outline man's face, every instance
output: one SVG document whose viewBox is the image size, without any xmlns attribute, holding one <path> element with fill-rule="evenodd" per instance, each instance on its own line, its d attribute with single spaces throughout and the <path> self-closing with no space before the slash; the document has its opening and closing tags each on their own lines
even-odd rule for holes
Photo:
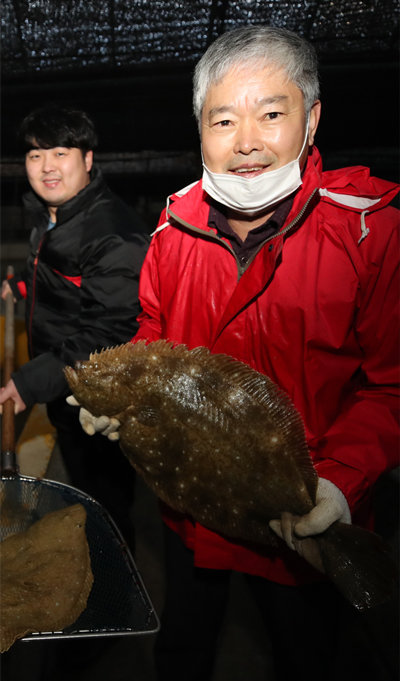
<svg viewBox="0 0 400 681">
<path fill-rule="evenodd" d="M 81 150 L 77 148 L 55 147 L 48 149 L 32 149 L 26 154 L 25 165 L 28 179 L 32 188 L 47 204 L 51 218 L 55 219 L 57 208 L 80 192 L 90 181 L 90 172 L 93 160 L 93 152 L 89 151 L 83 156 Z"/>
<path fill-rule="evenodd" d="M 297 158 L 301 150 L 306 132 L 306 119 L 302 92 L 294 83 L 288 80 L 284 71 L 275 67 L 266 68 L 250 65 L 239 68 L 233 67 L 222 80 L 211 86 L 208 91 L 202 113 L 201 135 L 203 156 L 206 165 L 212 172 L 251 177 L 276 169 Z M 311 109 L 308 142 L 312 144 L 318 123 L 320 107 L 319 102 Z M 307 155 L 308 143 L 300 161 L 302 167 Z"/>
</svg>

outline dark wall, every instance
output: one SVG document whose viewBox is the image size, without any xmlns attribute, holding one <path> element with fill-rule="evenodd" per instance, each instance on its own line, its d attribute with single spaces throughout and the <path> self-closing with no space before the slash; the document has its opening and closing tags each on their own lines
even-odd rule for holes
<svg viewBox="0 0 400 681">
<path fill-rule="evenodd" d="M 104 78 L 98 75 L 92 79 L 75 77 L 71 80 L 64 76 L 42 78 L 38 75 L 27 82 L 4 82 L 2 88 L 2 156 L 8 156 L 16 154 L 15 133 L 19 120 L 34 107 L 53 100 L 78 104 L 92 115 L 98 127 L 100 138 L 99 152 L 138 151 L 145 149 L 164 150 L 186 150 L 198 147 L 198 134 L 191 110 L 191 67 L 175 67 L 138 69 L 130 74 Z M 398 141 L 398 123 L 399 69 L 397 60 L 371 54 L 355 56 L 333 63 L 321 62 L 321 84 L 323 111 L 318 138 L 319 145 L 327 152 L 343 149 L 366 151 L 372 147 L 394 147 Z"/>
<path fill-rule="evenodd" d="M 66 77 L 41 77 L 39 73 L 29 81 L 3 82 L 2 111 L 2 158 L 17 156 L 16 131 L 20 121 L 26 113 L 45 102 L 54 101 L 77 105 L 88 111 L 95 121 L 100 141 L 98 151 L 104 153 L 154 151 L 192 151 L 198 156 L 199 166 L 190 175 L 184 169 L 157 175 L 144 172 L 109 177 L 109 182 L 118 193 L 133 204 L 140 197 L 157 197 L 163 201 L 166 195 L 196 179 L 200 171 L 199 141 L 197 129 L 191 110 L 191 86 L 192 66 L 173 66 L 140 68 L 114 77 L 109 76 L 103 78 L 94 73 L 92 78 Z M 366 165 L 371 167 L 372 174 L 393 180 L 399 180 L 398 62 L 393 58 L 370 54 L 354 56 L 330 63 L 326 58 L 321 64 L 321 83 L 322 117 L 316 140 L 317 145 L 323 154 L 325 169 L 347 165 Z M 20 179 L 16 188 L 9 179 L 3 181 L 2 203 L 17 202 L 23 184 Z"/>
</svg>

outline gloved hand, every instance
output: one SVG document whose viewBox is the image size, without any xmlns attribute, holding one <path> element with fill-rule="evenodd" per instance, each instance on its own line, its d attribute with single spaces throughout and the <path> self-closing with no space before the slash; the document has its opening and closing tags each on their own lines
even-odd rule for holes
<svg viewBox="0 0 400 681">
<path fill-rule="evenodd" d="M 316 505 L 309 513 L 299 517 L 287 512 L 282 513 L 280 520 L 270 520 L 269 527 L 285 541 L 289 548 L 295 550 L 316 568 L 323 571 L 322 564 L 316 542 L 312 539 L 312 535 L 321 533 L 337 520 L 350 524 L 351 516 L 348 504 L 342 492 L 331 482 L 323 478 L 319 478 L 316 497 Z"/>
<path fill-rule="evenodd" d="M 120 427 L 120 423 L 116 418 L 103 415 L 97 418 L 82 406 L 79 413 L 79 420 L 82 427 L 86 434 L 90 435 L 94 435 L 95 433 L 99 433 L 105 436 L 111 441 L 115 441 L 119 439 L 118 427 Z M 80 406 L 79 403 L 72 394 L 66 398 L 67 403 L 73 406 Z"/>
</svg>

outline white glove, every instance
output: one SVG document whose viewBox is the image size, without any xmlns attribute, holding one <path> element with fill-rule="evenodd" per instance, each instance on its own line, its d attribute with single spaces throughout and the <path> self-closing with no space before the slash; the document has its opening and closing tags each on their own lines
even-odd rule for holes
<svg viewBox="0 0 400 681">
<path fill-rule="evenodd" d="M 81 406 L 79 414 L 79 420 L 82 427 L 86 434 L 90 435 L 94 435 L 95 433 L 99 433 L 105 436 L 111 441 L 115 441 L 119 439 L 118 429 L 120 426 L 120 422 L 115 418 L 104 415 L 97 417 Z M 79 403 L 73 395 L 66 397 L 66 402 L 72 406 L 80 406 Z"/>
<path fill-rule="evenodd" d="M 324 531 L 336 520 L 350 524 L 351 516 L 348 504 L 344 495 L 333 483 L 323 478 L 319 478 L 316 497 L 316 506 L 306 515 L 299 517 L 287 512 L 282 513 L 280 520 L 270 520 L 269 527 L 285 541 L 289 548 L 295 550 L 319 570 L 323 571 L 318 549 L 316 543 L 311 537 Z"/>
<path fill-rule="evenodd" d="M 338 521 L 351 524 L 351 516 L 349 507 L 345 497 L 339 488 L 330 481 L 323 478 L 319 478 L 316 496 L 316 506 L 307 514 L 301 517 L 294 527 L 295 532 L 298 537 L 304 537 L 315 534 L 319 534 L 329 527 L 333 522 Z"/>
</svg>

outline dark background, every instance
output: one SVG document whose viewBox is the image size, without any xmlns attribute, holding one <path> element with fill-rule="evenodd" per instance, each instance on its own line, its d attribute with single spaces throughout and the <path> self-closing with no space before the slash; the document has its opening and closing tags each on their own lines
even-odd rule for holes
<svg viewBox="0 0 400 681">
<path fill-rule="evenodd" d="M 274 0 L 233 1 L 225 0 L 181 2 L 133 0 L 62 0 L 3 0 L 2 33 L 2 124 L 1 128 L 2 206 L 2 242 L 26 237 L 20 207 L 21 194 L 26 188 L 23 165 L 16 144 L 16 132 L 20 121 L 33 108 L 52 101 L 76 105 L 86 110 L 94 120 L 99 134 L 97 161 L 102 167 L 112 188 L 141 212 L 152 228 L 167 195 L 198 178 L 200 174 L 198 133 L 191 109 L 191 79 L 194 65 L 209 44 L 222 32 L 247 24 L 274 24 L 299 32 L 315 45 L 320 59 L 323 113 L 316 142 L 323 155 L 325 169 L 357 164 L 370 166 L 372 174 L 393 180 L 399 179 L 398 144 L 398 101 L 399 65 L 398 42 L 398 3 L 391 0 L 368 1 L 352 0 L 285 2 Z"/>
<path fill-rule="evenodd" d="M 95 157 L 113 189 L 139 210 L 152 230 L 166 195 L 194 181 L 200 174 L 198 134 L 191 110 L 191 80 L 194 64 L 219 33 L 246 24 L 271 24 L 297 31 L 314 44 L 320 57 L 322 117 L 316 141 L 323 155 L 325 169 L 357 164 L 370 166 L 372 174 L 392 180 L 399 180 L 399 103 L 398 2 L 394 0 L 243 0 L 183 1 L 153 0 L 2 0 L 1 35 L 2 82 L 1 143 L 1 282 L 6 264 L 23 264 L 28 236 L 21 210 L 21 196 L 27 187 L 22 159 L 18 155 L 15 136 L 20 121 L 30 110 L 47 102 L 74 104 L 88 111 L 97 126 L 100 143 Z M 266 643 L 257 612 L 244 586 L 239 583 L 234 590 L 214 680 L 263 679 L 271 672 Z M 104 651 L 91 669 L 66 669 L 63 678 L 90 681 L 152 679 L 152 640 L 126 637 L 109 650 L 101 640 Z M 160 524 L 155 505 L 139 487 L 135 511 L 138 540 L 137 560 L 156 608 L 160 612 L 164 591 Z M 398 554 L 399 469 L 381 478 L 376 489 L 377 528 Z M 366 681 L 388 680 L 382 665 L 377 673 L 374 664 L 375 647 L 356 636 L 356 643 L 348 631 L 352 657 L 344 663 L 344 678 L 357 678 L 350 666 Z M 20 670 L 7 679 L 36 679 L 35 668 L 41 661 L 40 643 L 15 645 L 11 652 L 11 668 Z M 46 477 L 60 479 L 52 468 Z"/>
</svg>

